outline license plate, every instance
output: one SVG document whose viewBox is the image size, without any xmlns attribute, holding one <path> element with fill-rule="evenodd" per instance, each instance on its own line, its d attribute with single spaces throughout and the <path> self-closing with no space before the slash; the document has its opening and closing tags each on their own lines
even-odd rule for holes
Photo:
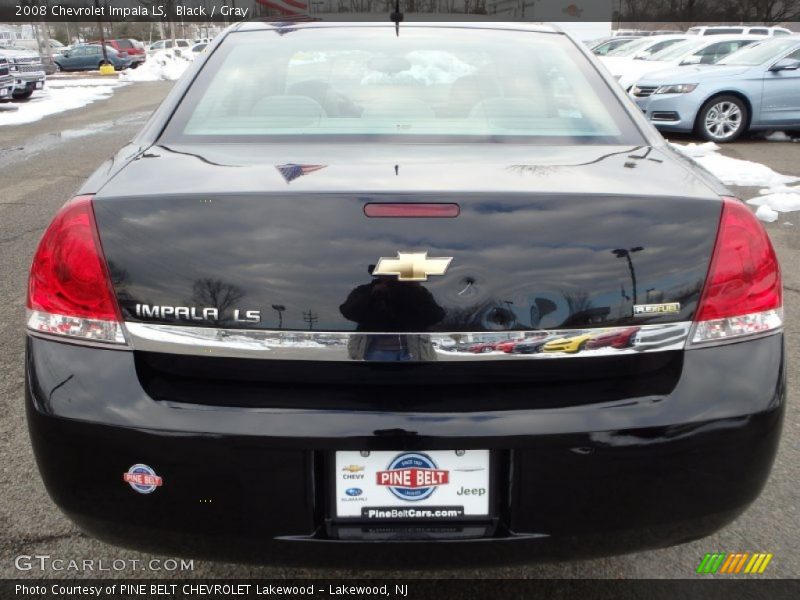
<svg viewBox="0 0 800 600">
<path fill-rule="evenodd" d="M 3 88 L 4 89 L 0 89 L 0 97 L 2 97 L 6 96 L 8 92 L 7 89 Z"/>
<path fill-rule="evenodd" d="M 36 82 L 35 85 L 35 89 L 42 89 L 43 85 L 42 82 Z"/>
<path fill-rule="evenodd" d="M 488 450 L 439 450 L 435 451 L 377 451 L 369 452 L 347 451 L 335 452 L 335 516 L 341 518 L 356 518 L 368 521 L 396 520 L 405 521 L 427 521 L 458 520 L 466 518 L 485 518 L 489 516 L 490 478 L 490 454 Z"/>
</svg>

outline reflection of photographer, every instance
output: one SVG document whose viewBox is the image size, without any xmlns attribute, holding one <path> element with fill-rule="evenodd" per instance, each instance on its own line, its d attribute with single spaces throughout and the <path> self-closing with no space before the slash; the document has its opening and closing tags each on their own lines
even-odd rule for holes
<svg viewBox="0 0 800 600">
<path fill-rule="evenodd" d="M 359 286 L 352 291 L 339 309 L 345 318 L 357 323 L 357 332 L 399 332 L 395 335 L 353 336 L 347 347 L 351 358 L 377 361 L 436 360 L 436 354 L 428 336 L 408 335 L 403 333 L 425 331 L 444 317 L 445 312 L 435 301 L 431 293 L 417 282 L 400 282 L 390 276 L 376 276 L 370 283 Z M 369 273 L 373 272 L 375 266 L 370 264 Z"/>
</svg>

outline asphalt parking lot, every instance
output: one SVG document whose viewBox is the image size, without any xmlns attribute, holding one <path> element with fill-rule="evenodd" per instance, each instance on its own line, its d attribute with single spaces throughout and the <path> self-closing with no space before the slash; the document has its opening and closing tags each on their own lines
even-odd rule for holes
<svg viewBox="0 0 800 600">
<path fill-rule="evenodd" d="M 80 183 L 108 156 L 130 139 L 171 86 L 170 82 L 136 84 L 117 90 L 110 99 L 22 126 L 0 128 L 0 316 L 0 482 L 0 577 L 92 577 L 93 573 L 15 570 L 14 556 L 42 554 L 64 559 L 149 559 L 147 555 L 110 546 L 85 536 L 59 512 L 48 497 L 37 472 L 28 438 L 23 403 L 24 305 L 27 267 L 40 236 L 56 209 L 71 196 Z M 240 565 L 195 561 L 193 572 L 180 575 L 211 578 L 246 577 L 280 578 L 345 577 L 350 579 L 367 577 L 586 578 L 691 578 L 700 559 L 706 552 L 767 551 L 775 554 L 765 577 L 795 577 L 800 575 L 800 557 L 795 549 L 800 535 L 800 491 L 800 419 L 797 408 L 799 392 L 793 377 L 800 361 L 800 233 L 800 213 L 785 213 L 775 222 L 767 225 L 780 257 L 784 274 L 788 362 L 790 377 L 787 418 L 776 465 L 761 497 L 741 518 L 712 537 L 669 549 L 595 560 L 461 571 L 453 570 L 416 573 L 401 571 L 362 572 L 355 564 L 351 570 L 322 570 Z M 800 176 L 800 143 L 748 139 L 723 148 L 724 155 L 762 163 L 781 173 Z M 125 570 L 101 573 L 105 577 L 176 577 L 174 572 Z M 746 199 L 757 195 L 757 189 L 739 188 L 734 191 Z"/>
</svg>

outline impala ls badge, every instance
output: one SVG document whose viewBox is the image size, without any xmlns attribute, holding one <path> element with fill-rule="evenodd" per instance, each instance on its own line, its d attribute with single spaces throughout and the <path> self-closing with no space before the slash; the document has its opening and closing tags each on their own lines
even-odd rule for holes
<svg viewBox="0 0 800 600">
<path fill-rule="evenodd" d="M 428 277 L 434 275 L 444 275 L 453 257 L 428 257 L 427 252 L 413 253 L 398 252 L 397 258 L 381 257 L 372 275 L 397 275 L 398 281 L 427 281 Z"/>
</svg>

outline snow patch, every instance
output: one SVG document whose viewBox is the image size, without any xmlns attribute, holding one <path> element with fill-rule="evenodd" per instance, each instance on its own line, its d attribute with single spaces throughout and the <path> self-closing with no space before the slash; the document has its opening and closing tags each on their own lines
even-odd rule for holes
<svg viewBox="0 0 800 600">
<path fill-rule="evenodd" d="M 800 181 L 800 177 L 785 175 L 776 172 L 765 165 L 759 163 L 732 158 L 719 154 L 719 145 L 709 142 L 701 144 L 690 143 L 686 145 L 672 144 L 674 148 L 691 158 L 718 178 L 725 184 L 743 187 L 750 187 L 767 186 L 772 187 Z"/>
<path fill-rule="evenodd" d="M 800 185 L 795 186 L 779 185 L 769 188 L 760 190 L 760 196 L 754 198 L 747 201 L 751 205 L 757 206 L 756 216 L 761 219 L 768 222 L 774 222 L 778 217 L 779 213 L 796 211 L 800 210 Z"/>
<path fill-rule="evenodd" d="M 765 139 L 769 141 L 776 141 L 781 142 L 792 141 L 792 138 L 783 131 L 776 131 L 772 132 L 765 136 Z"/>
<path fill-rule="evenodd" d="M 772 193 L 760 196 L 747 201 L 749 204 L 760 207 L 767 206 L 771 209 L 778 212 L 788 212 L 800 210 L 800 190 L 794 193 Z"/>
<path fill-rule="evenodd" d="M 787 184 L 800 181 L 800 177 L 780 174 L 763 164 L 731 158 L 719 154 L 719 146 L 713 143 L 696 144 L 691 143 L 686 145 L 671 144 L 675 149 L 690 157 L 726 184 L 744 187 L 753 187 L 766 186 L 760 190 L 760 196 L 747 201 L 749 205 L 757 206 L 756 217 L 765 222 L 776 222 L 780 213 L 800 210 L 800 185 L 791 186 Z"/>
<path fill-rule="evenodd" d="M 37 92 L 26 102 L 15 103 L 19 110 L 11 112 L 0 112 L 0 126 L 25 124 L 37 121 L 47 116 L 69 110 L 80 108 L 100 100 L 107 99 L 120 84 L 117 81 L 116 85 L 95 85 L 71 86 L 64 88 L 46 86 L 44 90 Z"/>
<path fill-rule="evenodd" d="M 127 82 L 148 82 L 166 80 L 177 80 L 190 65 L 192 60 L 182 56 L 176 56 L 172 51 L 160 51 L 148 56 L 147 60 L 135 69 L 129 69 L 119 74 L 119 80 Z"/>
<path fill-rule="evenodd" d="M 756 211 L 755 216 L 759 219 L 766 222 L 773 222 L 777 220 L 779 215 L 777 211 L 774 210 L 767 205 L 760 205 Z"/>
<path fill-rule="evenodd" d="M 76 87 L 118 87 L 124 84 L 114 77 L 100 78 L 89 77 L 89 78 L 54 78 L 47 78 L 45 89 L 58 89 Z"/>
</svg>

